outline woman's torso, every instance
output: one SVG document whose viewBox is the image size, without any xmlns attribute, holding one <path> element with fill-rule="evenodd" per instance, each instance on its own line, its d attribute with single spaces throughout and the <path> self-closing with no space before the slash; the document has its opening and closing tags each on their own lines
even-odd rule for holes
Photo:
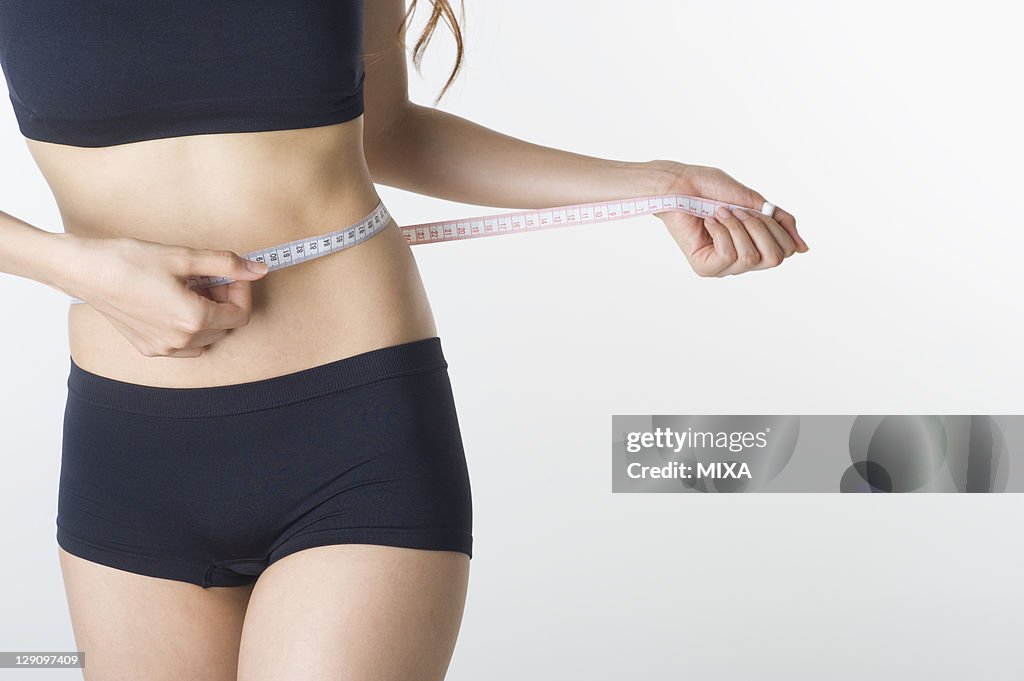
<svg viewBox="0 0 1024 681">
<path fill-rule="evenodd" d="M 98 148 L 79 147 L 27 140 L 30 150 L 53 193 L 67 232 L 90 237 L 129 237 L 198 248 L 229 249 L 240 254 L 348 226 L 372 212 L 379 200 L 365 162 L 362 144 L 362 116 L 343 123 L 310 128 L 173 137 Z M 253 284 L 253 310 L 249 325 L 235 329 L 196 358 L 145 357 L 104 316 L 85 303 L 69 306 L 69 350 L 76 363 L 93 373 L 140 384 L 179 387 L 218 385 L 251 381 L 288 373 L 378 348 L 436 335 L 433 318 L 412 253 L 394 221 L 387 229 L 353 248 L 270 273 Z"/>
</svg>

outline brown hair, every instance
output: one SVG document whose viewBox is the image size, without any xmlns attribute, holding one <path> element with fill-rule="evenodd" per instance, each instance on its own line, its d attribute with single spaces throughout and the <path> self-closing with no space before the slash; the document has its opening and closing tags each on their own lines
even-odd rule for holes
<svg viewBox="0 0 1024 681">
<path fill-rule="evenodd" d="M 421 70 L 422 56 L 441 19 L 447 24 L 453 35 L 456 43 L 456 57 L 454 67 L 446 83 L 434 101 L 435 106 L 446 93 L 461 70 L 464 54 L 464 42 L 460 22 L 452 8 L 449 0 L 432 0 L 432 11 L 424 31 L 413 47 L 412 59 L 418 73 L 422 74 Z M 403 36 L 417 7 L 418 0 L 410 0 L 410 4 L 403 19 L 398 35 L 399 40 L 404 45 Z M 465 7 L 462 0 L 460 0 L 460 16 L 464 22 Z"/>
</svg>

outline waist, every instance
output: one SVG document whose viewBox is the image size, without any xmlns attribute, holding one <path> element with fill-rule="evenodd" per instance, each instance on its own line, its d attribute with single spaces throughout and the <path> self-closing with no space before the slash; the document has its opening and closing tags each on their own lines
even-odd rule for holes
<svg viewBox="0 0 1024 681">
<path fill-rule="evenodd" d="M 27 140 L 29 148 L 56 199 L 66 231 L 88 237 L 128 237 L 204 249 L 225 249 L 243 254 L 347 227 L 369 214 L 380 202 L 362 154 L 362 118 L 339 124 L 303 129 L 175 137 L 107 147 L 85 148 Z M 434 335 L 433 321 L 412 255 L 396 224 L 392 223 L 368 240 L 353 247 L 271 273 L 253 285 L 253 311 L 249 325 L 235 329 L 196 358 L 145 357 L 102 315 L 87 305 L 69 305 L 69 341 L 73 360 L 86 371 L 127 382 L 164 387 L 203 387 L 258 380 L 300 370 L 367 351 Z"/>
<path fill-rule="evenodd" d="M 107 318 L 87 304 L 68 306 L 68 334 L 71 356 L 77 365 L 93 373 L 129 383 L 165 387 L 208 387 L 255 381 L 291 373 L 369 351 L 437 335 L 432 314 L 413 256 L 397 224 L 392 222 L 374 236 L 354 247 L 272 272 L 252 285 L 252 313 L 248 325 L 233 330 L 195 358 L 147 357 L 138 352 Z"/>
</svg>

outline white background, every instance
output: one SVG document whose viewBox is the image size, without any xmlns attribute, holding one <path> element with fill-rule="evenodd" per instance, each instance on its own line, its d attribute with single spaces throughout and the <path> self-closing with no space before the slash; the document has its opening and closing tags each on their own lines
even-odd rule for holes
<svg viewBox="0 0 1024 681">
<path fill-rule="evenodd" d="M 1007 2 L 659 2 L 467 1 L 467 66 L 441 108 L 530 141 L 612 159 L 668 158 L 721 168 L 795 214 L 811 249 L 777 269 L 721 280 L 696 278 L 657 218 L 416 248 L 450 366 L 474 488 L 475 551 L 467 611 L 449 679 L 783 678 L 788 679 L 1019 678 L 1020 614 L 1024 605 L 1019 495 L 726 495 L 611 495 L 610 416 L 614 413 L 1023 413 L 1020 323 L 1022 283 L 1020 21 Z M 0 650 L 73 650 L 53 538 L 67 354 L 64 297 L 41 284 L 1 277 L 0 392 Z M 0 109 L 0 209 L 47 229 L 62 229 L 50 193 L 26 151 L 9 106 Z M 380 193 L 400 225 L 481 214 L 487 211 L 380 187 Z M 437 34 L 421 78 L 412 73 L 413 100 L 428 105 L 446 76 L 451 54 L 447 34 Z M 48 672 L 9 673 L 11 678 L 48 678 Z"/>
</svg>

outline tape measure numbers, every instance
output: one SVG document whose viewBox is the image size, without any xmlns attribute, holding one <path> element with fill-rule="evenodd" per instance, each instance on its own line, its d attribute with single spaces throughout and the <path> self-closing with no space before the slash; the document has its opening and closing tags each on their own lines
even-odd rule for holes
<svg viewBox="0 0 1024 681">
<path fill-rule="evenodd" d="M 534 210 L 527 210 L 482 216 L 453 221 L 440 221 L 404 227 L 400 231 L 410 245 L 419 245 L 590 224 L 604 223 L 638 216 L 670 211 L 683 212 L 703 218 L 711 217 L 717 207 L 753 209 L 709 199 L 681 194 L 665 194 L 622 199 Z M 357 223 L 341 229 L 244 254 L 242 258 L 267 263 L 269 272 L 298 264 L 349 248 L 370 239 L 389 225 L 392 218 L 382 201 L 371 213 Z M 231 283 L 231 278 L 196 275 L 187 279 L 190 288 L 206 288 Z M 767 202 L 759 212 L 773 216 L 775 206 Z M 78 298 L 72 298 L 71 303 L 83 303 Z"/>
</svg>

